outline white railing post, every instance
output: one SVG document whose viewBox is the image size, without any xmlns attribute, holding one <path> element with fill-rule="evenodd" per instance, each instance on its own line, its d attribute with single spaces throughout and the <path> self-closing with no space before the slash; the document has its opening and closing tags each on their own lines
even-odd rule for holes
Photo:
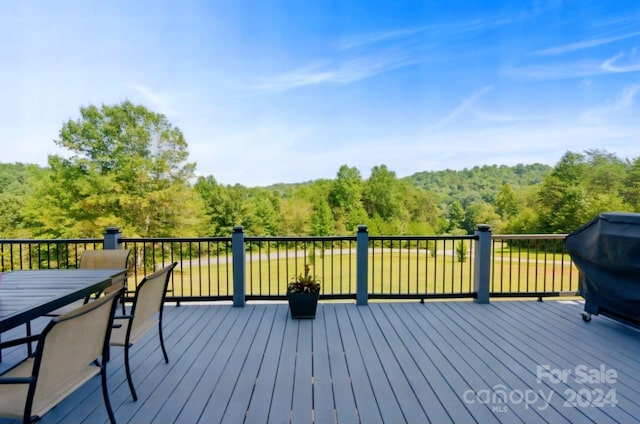
<svg viewBox="0 0 640 424">
<path fill-rule="evenodd" d="M 483 224 L 478 224 L 475 234 L 478 238 L 476 243 L 475 256 L 474 281 L 474 288 L 477 296 L 475 300 L 476 303 L 485 304 L 490 303 L 490 293 L 489 289 L 490 285 L 491 253 L 491 245 L 492 233 L 489 225 Z"/>
<path fill-rule="evenodd" d="M 356 240 L 356 281 L 357 285 L 356 302 L 357 305 L 368 305 L 368 282 L 367 278 L 368 272 L 368 230 L 366 225 L 359 225 Z"/>
<path fill-rule="evenodd" d="M 237 226 L 233 228 L 232 241 L 232 258 L 233 280 L 233 307 L 243 307 L 245 304 L 245 290 L 246 284 L 245 265 L 245 260 L 244 231 L 242 226 Z"/>
</svg>

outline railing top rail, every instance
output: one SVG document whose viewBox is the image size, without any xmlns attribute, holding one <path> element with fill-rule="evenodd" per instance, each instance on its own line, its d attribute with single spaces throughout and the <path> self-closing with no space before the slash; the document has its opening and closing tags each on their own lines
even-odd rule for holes
<svg viewBox="0 0 640 424">
<path fill-rule="evenodd" d="M 270 242 L 292 241 L 299 242 L 310 242 L 333 241 L 355 241 L 357 236 L 287 236 L 246 236 L 245 240 L 249 241 Z"/>
<path fill-rule="evenodd" d="M 491 236 L 493 239 L 512 240 L 542 240 L 561 239 L 565 239 L 567 236 L 567 234 L 503 234 L 495 234 Z"/>
<path fill-rule="evenodd" d="M 227 242 L 231 242 L 232 238 L 230 237 L 167 237 L 145 238 L 147 237 L 131 238 L 127 238 L 123 237 L 119 239 L 119 243 L 126 243 L 147 242 L 152 243 L 159 242 L 157 243 L 183 242 L 197 242 L 214 241 L 218 242 L 222 241 Z"/>
<path fill-rule="evenodd" d="M 49 243 L 102 243 L 104 239 L 102 238 L 86 238 L 64 239 L 57 238 L 55 239 L 0 239 L 0 243 L 5 244 L 18 244 Z"/>
<path fill-rule="evenodd" d="M 473 235 L 427 235 L 423 236 L 369 236 L 369 240 L 374 241 L 394 241 L 398 240 L 403 241 L 412 241 L 435 240 L 477 240 L 479 236 Z"/>
</svg>

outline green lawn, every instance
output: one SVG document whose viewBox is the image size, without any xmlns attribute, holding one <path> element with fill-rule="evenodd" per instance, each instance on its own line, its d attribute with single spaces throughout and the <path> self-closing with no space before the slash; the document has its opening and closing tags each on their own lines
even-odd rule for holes
<svg viewBox="0 0 640 424">
<path fill-rule="evenodd" d="M 438 248 L 435 255 L 425 250 L 405 249 L 377 249 L 369 255 L 369 294 L 429 294 L 468 293 L 473 291 L 473 258 L 466 257 L 465 262 L 459 262 L 455 252 L 450 244 L 447 248 Z M 504 249 L 493 256 L 491 292 L 514 292 L 577 291 L 578 271 L 571 263 L 567 255 L 521 251 L 513 252 Z M 288 251 L 279 258 L 247 259 L 247 295 L 284 295 L 287 284 L 295 274 L 303 272 L 305 258 Z M 213 263 L 209 266 L 184 266 L 174 272 L 172 296 L 224 296 L 232 294 L 232 272 L 230 263 Z M 321 277 L 323 294 L 356 294 L 356 254 L 324 255 L 317 251 L 315 255 L 306 255 L 306 260 L 314 264 L 313 273 Z"/>
</svg>

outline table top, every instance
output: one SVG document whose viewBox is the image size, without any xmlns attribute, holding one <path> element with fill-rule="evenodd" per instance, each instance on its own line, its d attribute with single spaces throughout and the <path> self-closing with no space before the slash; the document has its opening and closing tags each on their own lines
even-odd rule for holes
<svg viewBox="0 0 640 424">
<path fill-rule="evenodd" d="M 110 286 L 114 280 L 126 274 L 126 269 L 70 269 L 68 270 L 36 270 L 16 271 L 4 273 L 0 282 L 0 333 L 11 329 L 75 301 L 100 291 Z"/>
</svg>

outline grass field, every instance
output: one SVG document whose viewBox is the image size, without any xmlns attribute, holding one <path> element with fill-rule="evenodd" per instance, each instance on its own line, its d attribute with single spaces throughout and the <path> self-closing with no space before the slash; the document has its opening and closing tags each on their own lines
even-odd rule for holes
<svg viewBox="0 0 640 424">
<path fill-rule="evenodd" d="M 368 259 L 368 292 L 373 295 L 422 295 L 462 294 L 473 292 L 473 272 L 474 264 L 471 241 L 465 240 L 467 253 L 464 261 L 460 263 L 459 252 L 453 244 L 437 246 L 436 250 L 396 248 L 371 248 Z M 329 254 L 325 251 L 317 251 L 302 254 L 290 251 L 279 253 L 277 258 L 248 254 L 246 260 L 246 294 L 256 296 L 285 296 L 287 284 L 294 275 L 303 272 L 305 260 L 313 264 L 313 273 L 319 277 L 322 283 L 322 295 L 356 295 L 356 255 L 351 251 Z M 491 292 L 569 292 L 577 290 L 578 272 L 567 255 L 518 249 L 501 248 L 494 251 L 491 270 Z M 233 294 L 231 260 L 223 261 L 212 259 L 210 265 L 206 260 L 194 261 L 175 270 L 171 296 L 229 296 Z"/>
</svg>

